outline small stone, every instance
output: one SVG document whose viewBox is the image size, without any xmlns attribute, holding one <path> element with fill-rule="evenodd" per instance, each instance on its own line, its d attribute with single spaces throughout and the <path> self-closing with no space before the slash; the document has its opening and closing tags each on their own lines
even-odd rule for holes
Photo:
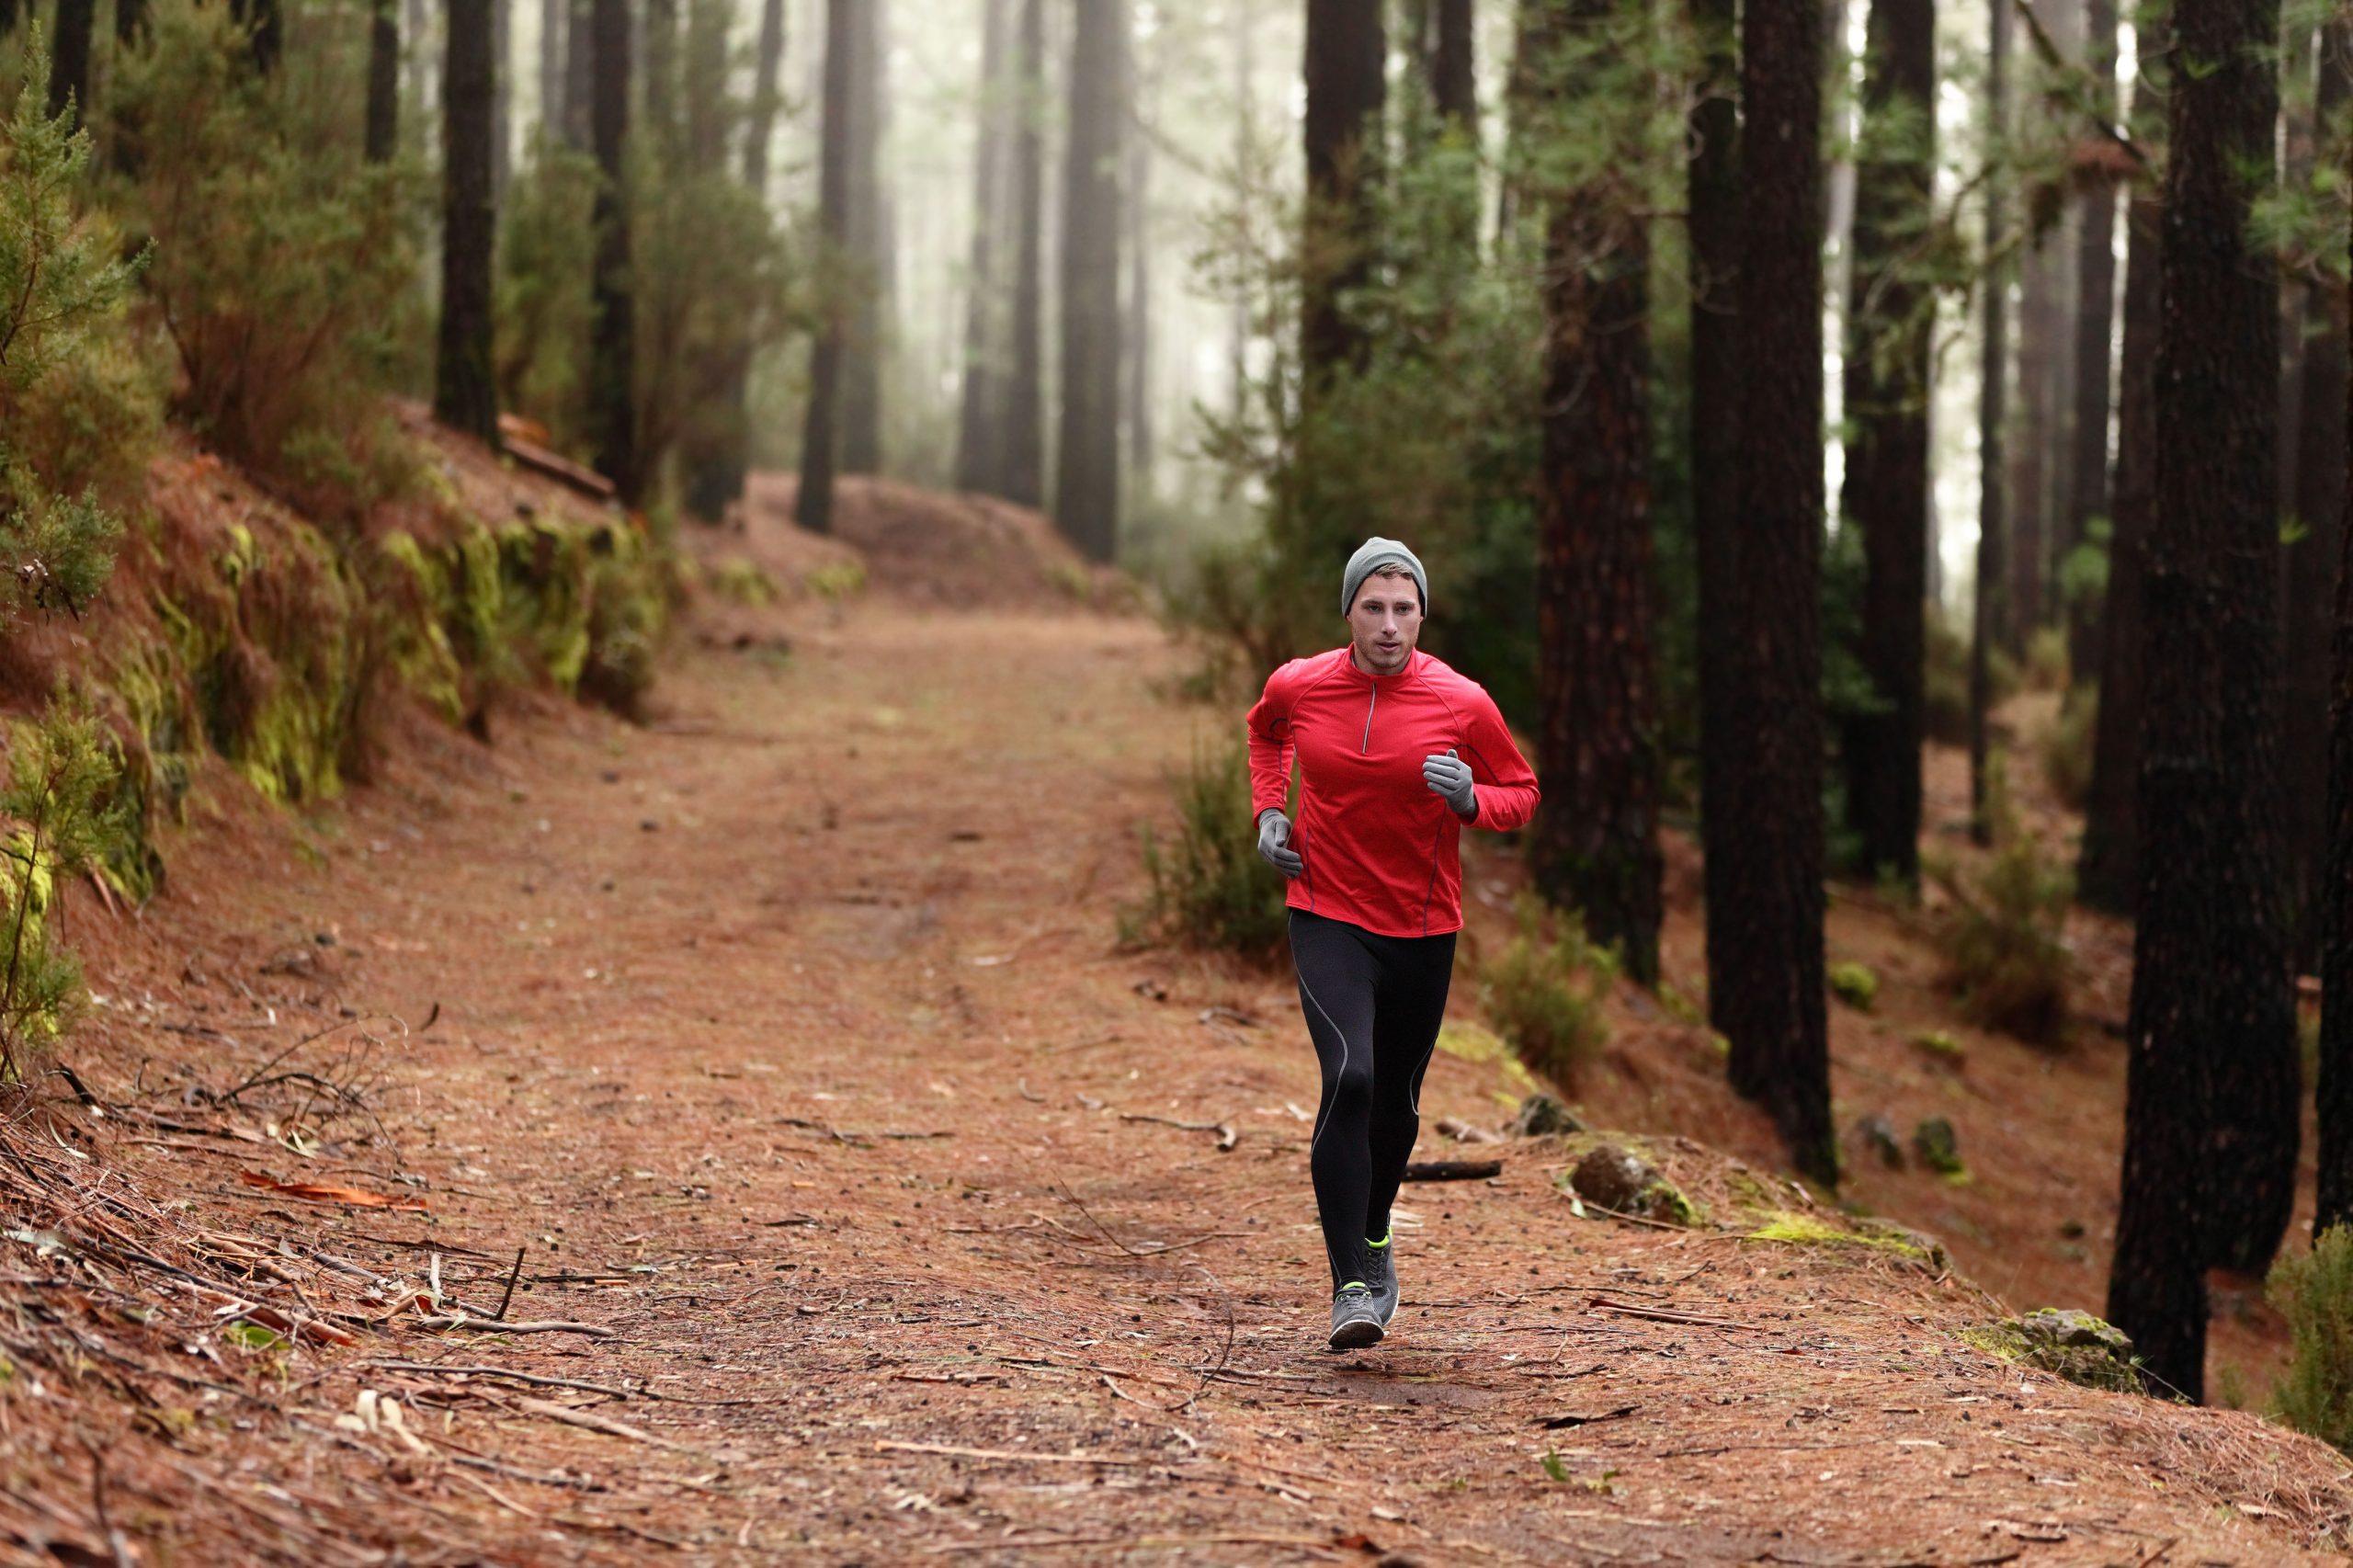
<svg viewBox="0 0 2353 1568">
<path fill-rule="evenodd" d="M 1864 1147 L 1876 1155 L 1886 1167 L 1892 1170 L 1903 1169 L 1905 1163 L 1904 1153 L 1893 1125 L 1884 1115 L 1871 1114 L 1856 1122 L 1853 1135 Z"/>
<path fill-rule="evenodd" d="M 1560 1101 L 1549 1094 L 1538 1093 L 1527 1096 L 1506 1130 L 1517 1137 L 1536 1137 L 1585 1131 L 1584 1124 Z"/>
<path fill-rule="evenodd" d="M 1921 1161 L 1931 1169 L 1942 1175 L 1952 1176 L 1961 1174 L 1965 1168 L 1958 1149 L 1957 1134 L 1949 1119 L 1942 1117 L 1933 1117 L 1919 1122 L 1914 1136 L 1914 1147 Z"/>
<path fill-rule="evenodd" d="M 1646 1189 L 1660 1179 L 1657 1170 L 1631 1152 L 1615 1145 L 1605 1144 L 1589 1152 L 1573 1171 L 1570 1185 L 1581 1199 L 1620 1212 L 1636 1212 Z"/>
</svg>

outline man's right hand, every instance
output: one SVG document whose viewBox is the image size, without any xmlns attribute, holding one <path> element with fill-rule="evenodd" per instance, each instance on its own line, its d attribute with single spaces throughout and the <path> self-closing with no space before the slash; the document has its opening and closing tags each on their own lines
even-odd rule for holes
<svg viewBox="0 0 2353 1568">
<path fill-rule="evenodd" d="M 1259 815 L 1257 849 L 1261 857 L 1287 879 L 1298 878 L 1303 870 L 1303 858 L 1290 847 L 1291 823 L 1279 809 L 1269 809 Z"/>
</svg>

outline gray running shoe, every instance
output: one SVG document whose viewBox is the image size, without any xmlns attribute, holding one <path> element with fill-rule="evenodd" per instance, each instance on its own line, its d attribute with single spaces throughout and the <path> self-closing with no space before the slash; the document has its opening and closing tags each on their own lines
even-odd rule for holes
<svg viewBox="0 0 2353 1568">
<path fill-rule="evenodd" d="M 1385 1333 L 1372 1293 L 1362 1281 L 1348 1281 L 1335 1295 L 1332 1311 L 1332 1326 L 1328 1342 L 1329 1349 L 1339 1350 L 1361 1348 L 1380 1343 Z"/>
<path fill-rule="evenodd" d="M 1399 1303 L 1399 1289 L 1393 1256 L 1393 1232 L 1378 1243 L 1369 1243 L 1365 1251 L 1367 1270 L 1366 1284 L 1372 1296 L 1379 1319 L 1384 1330 L 1392 1320 Z"/>
</svg>

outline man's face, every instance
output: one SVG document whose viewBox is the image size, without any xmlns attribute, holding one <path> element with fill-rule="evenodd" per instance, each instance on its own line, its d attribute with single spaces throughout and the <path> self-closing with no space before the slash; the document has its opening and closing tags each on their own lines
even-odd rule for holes
<svg viewBox="0 0 2353 1568">
<path fill-rule="evenodd" d="M 1347 616 L 1356 662 L 1374 674 L 1391 675 L 1402 672 L 1415 649 L 1424 616 L 1415 579 L 1403 573 L 1381 572 L 1367 576 Z"/>
</svg>

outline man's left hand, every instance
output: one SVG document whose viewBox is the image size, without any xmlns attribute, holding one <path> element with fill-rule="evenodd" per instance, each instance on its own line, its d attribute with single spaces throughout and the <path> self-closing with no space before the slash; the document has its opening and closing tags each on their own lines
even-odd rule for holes
<svg viewBox="0 0 2353 1568">
<path fill-rule="evenodd" d="M 1472 769 L 1469 765 L 1460 760 L 1453 748 L 1443 755 L 1434 754 L 1427 756 L 1423 765 L 1423 773 L 1427 786 L 1441 797 L 1459 816 L 1468 819 L 1476 814 L 1476 797 Z"/>
</svg>

